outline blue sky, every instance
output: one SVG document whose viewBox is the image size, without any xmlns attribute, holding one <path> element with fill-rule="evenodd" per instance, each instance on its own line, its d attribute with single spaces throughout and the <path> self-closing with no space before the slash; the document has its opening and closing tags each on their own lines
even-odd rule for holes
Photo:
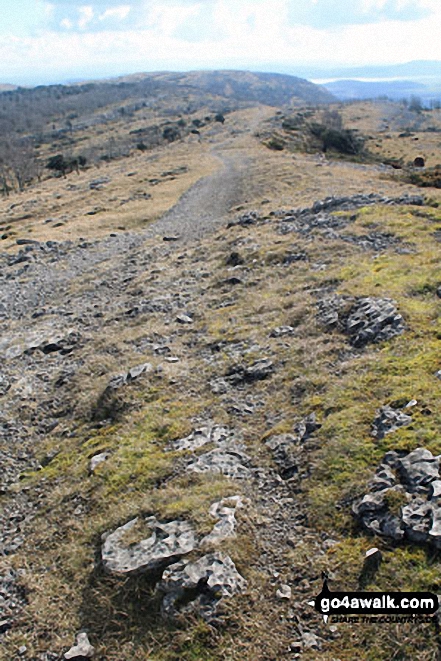
<svg viewBox="0 0 441 661">
<path fill-rule="evenodd" d="M 296 68 L 308 65 L 325 66 L 399 63 L 419 59 L 441 59 L 441 0 L 0 0 L 0 82 L 32 84 L 123 74 L 137 71 L 176 70 L 208 68 L 242 68 L 296 72 Z"/>
</svg>

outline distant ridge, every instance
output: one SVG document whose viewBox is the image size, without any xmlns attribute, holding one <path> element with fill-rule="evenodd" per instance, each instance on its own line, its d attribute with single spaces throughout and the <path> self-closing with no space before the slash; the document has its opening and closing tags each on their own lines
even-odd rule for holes
<svg viewBox="0 0 441 661">
<path fill-rule="evenodd" d="M 183 73 L 156 74 L 155 76 L 161 80 L 180 85 L 195 87 L 215 95 L 235 99 L 239 101 L 254 101 L 265 104 L 278 106 L 293 103 L 297 101 L 315 104 L 319 103 L 330 103 L 336 100 L 332 94 L 324 88 L 301 78 L 285 74 L 243 71 L 220 70 L 218 71 L 198 71 Z"/>
<path fill-rule="evenodd" d="M 369 99 L 373 99 L 382 96 L 386 96 L 391 99 L 396 100 L 407 98 L 412 95 L 417 95 L 422 97 L 433 96 L 429 89 L 424 85 L 420 83 L 407 80 L 399 81 L 379 81 L 371 82 L 355 80 L 340 80 L 324 84 L 324 86 L 340 100 Z"/>
</svg>

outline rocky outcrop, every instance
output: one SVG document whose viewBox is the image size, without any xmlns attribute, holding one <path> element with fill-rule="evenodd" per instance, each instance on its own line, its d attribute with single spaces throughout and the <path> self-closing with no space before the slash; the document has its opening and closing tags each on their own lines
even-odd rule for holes
<svg viewBox="0 0 441 661">
<path fill-rule="evenodd" d="M 164 594 L 162 609 L 163 614 L 170 617 L 176 615 L 182 604 L 186 609 L 191 601 L 191 609 L 196 610 L 205 617 L 210 618 L 215 614 L 218 601 L 223 597 L 230 596 L 245 589 L 246 581 L 237 571 L 231 558 L 220 552 L 214 552 L 195 560 L 183 559 L 188 555 L 199 550 L 217 546 L 227 539 L 235 536 L 236 521 L 235 516 L 237 509 L 245 506 L 245 500 L 240 496 L 230 496 L 213 503 L 209 511 L 211 517 L 218 520 L 211 532 L 200 540 L 192 525 L 185 521 L 160 522 L 153 516 L 142 520 L 138 517 L 102 537 L 101 557 L 103 566 L 107 571 L 117 576 L 128 576 L 140 573 L 146 573 L 157 579 L 158 573 L 163 576 L 156 588 Z"/>
<path fill-rule="evenodd" d="M 372 533 L 391 538 L 396 541 L 406 539 L 419 543 L 428 543 L 441 549 L 441 480 L 439 472 L 439 457 L 434 456 L 428 449 L 418 448 L 407 455 L 392 451 L 387 453 L 370 484 L 370 491 L 358 502 L 354 504 L 353 511 L 364 527 Z"/>
<path fill-rule="evenodd" d="M 193 610 L 196 606 L 199 613 L 207 619 L 211 619 L 219 600 L 223 597 L 230 597 L 245 590 L 246 586 L 246 581 L 239 573 L 230 557 L 222 553 L 211 553 L 193 562 L 188 563 L 182 562 L 172 565 L 164 572 L 162 580 L 158 586 L 158 590 L 164 594 L 162 605 L 162 614 L 174 617 L 181 606 L 188 608 L 189 602 Z"/>
<path fill-rule="evenodd" d="M 249 477 L 251 473 L 249 467 L 249 457 L 244 453 L 240 451 L 232 449 L 214 449 L 195 458 L 190 461 L 187 466 L 187 470 L 198 473 L 204 473 L 208 472 L 222 474 L 228 477 L 236 479 L 243 479 Z"/>
<path fill-rule="evenodd" d="M 209 424 L 193 431 L 189 436 L 173 441 L 168 448 L 169 450 L 182 451 L 186 450 L 193 451 L 198 449 L 209 443 L 212 443 L 219 447 L 232 444 L 238 441 L 236 431 L 220 425 Z"/>
<path fill-rule="evenodd" d="M 189 553 L 197 547 L 197 538 L 193 527 L 187 521 L 174 521 L 167 523 L 160 522 L 153 516 L 142 520 L 138 517 L 131 520 L 111 533 L 104 534 L 101 555 L 103 565 L 106 570 L 113 573 L 123 575 L 131 574 L 142 571 L 148 572 L 157 570 L 165 567 L 184 555 Z M 138 534 L 142 539 L 131 544 L 129 534 L 135 532 L 137 524 L 142 524 L 143 528 L 147 529 L 149 536 L 142 538 L 142 533 Z"/>
<path fill-rule="evenodd" d="M 386 435 L 398 430 L 400 427 L 409 425 L 412 421 L 412 417 L 409 415 L 388 405 L 385 405 L 378 410 L 372 426 L 372 436 L 378 440 L 382 439 Z"/>
<path fill-rule="evenodd" d="M 318 319 L 326 328 L 339 330 L 347 335 L 352 346 L 362 348 L 370 343 L 378 343 L 392 338 L 403 333 L 405 329 L 404 319 L 398 312 L 393 300 L 386 298 L 376 298 L 368 297 L 355 299 L 337 295 L 320 300 L 318 304 Z"/>
</svg>

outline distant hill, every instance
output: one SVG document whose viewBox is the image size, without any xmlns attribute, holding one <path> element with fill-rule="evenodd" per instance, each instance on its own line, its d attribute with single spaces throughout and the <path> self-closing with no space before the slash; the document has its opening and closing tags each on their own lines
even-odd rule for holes
<svg viewBox="0 0 441 661">
<path fill-rule="evenodd" d="M 39 135 L 60 128 L 66 131 L 72 131 L 99 123 L 105 124 L 119 116 L 130 116 L 144 108 L 163 117 L 170 116 L 189 115 L 205 107 L 211 112 L 227 112 L 259 103 L 271 106 L 319 105 L 336 101 L 335 97 L 327 90 L 306 80 L 289 75 L 235 71 L 196 71 L 183 73 L 171 72 L 140 73 L 117 78 L 98 81 L 89 81 L 67 85 L 38 86 L 33 88 L 20 88 L 0 93 L 0 133 L 7 135 Z"/>
<path fill-rule="evenodd" d="M 321 104 L 336 101 L 331 93 L 322 87 L 301 78 L 285 74 L 224 70 L 219 71 L 196 71 L 185 73 L 168 73 L 146 74 L 146 77 L 182 87 L 182 86 L 196 88 L 217 96 L 244 102 L 257 102 L 268 105 L 280 106 L 296 103 Z"/>
<path fill-rule="evenodd" d="M 386 96 L 391 99 L 398 100 L 415 95 L 425 97 L 429 92 L 428 88 L 423 84 L 407 80 L 401 81 L 377 81 L 371 82 L 355 80 L 339 80 L 325 84 L 323 86 L 340 100 L 371 99 Z"/>
<path fill-rule="evenodd" d="M 326 67 L 305 67 L 303 66 L 290 68 L 290 73 L 312 80 L 327 79 L 393 79 L 410 80 L 423 83 L 429 79 L 440 81 L 441 75 L 441 61 L 436 61 L 422 60 L 388 65 L 367 65 L 355 67 L 334 66 Z"/>
<path fill-rule="evenodd" d="M 17 88 L 17 86 L 10 84 L 0 84 L 0 93 L 3 92 L 16 90 Z"/>
</svg>

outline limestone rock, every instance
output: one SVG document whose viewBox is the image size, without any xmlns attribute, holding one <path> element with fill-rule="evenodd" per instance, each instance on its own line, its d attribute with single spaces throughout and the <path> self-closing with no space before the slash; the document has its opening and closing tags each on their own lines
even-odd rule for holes
<svg viewBox="0 0 441 661">
<path fill-rule="evenodd" d="M 77 635 L 76 640 L 76 645 L 70 648 L 70 650 L 64 654 L 64 658 L 68 660 L 73 659 L 79 659 L 90 658 L 94 655 L 95 651 L 94 647 L 90 643 L 88 638 L 87 633 L 82 632 Z"/>
<path fill-rule="evenodd" d="M 109 452 L 102 452 L 92 457 L 89 464 L 89 469 L 90 473 L 93 473 L 99 465 L 106 461 L 109 458 L 110 454 Z"/>
<path fill-rule="evenodd" d="M 273 374 L 275 368 L 273 362 L 266 358 L 255 361 L 251 366 L 235 365 L 229 369 L 226 375 L 226 380 L 233 385 L 239 385 L 248 383 L 252 383 L 259 380 L 264 380 Z"/>
<path fill-rule="evenodd" d="M 201 545 L 210 544 L 217 544 L 224 540 L 235 536 L 236 521 L 235 516 L 236 510 L 244 506 L 244 501 L 241 496 L 231 496 L 214 503 L 210 508 L 209 512 L 212 517 L 220 520 L 216 523 L 211 532 L 201 541 Z"/>
<path fill-rule="evenodd" d="M 395 431 L 401 427 L 410 424 L 412 421 L 412 417 L 398 410 L 394 409 L 387 404 L 379 409 L 373 423 L 372 435 L 378 440 L 384 438 L 384 436 Z"/>
<path fill-rule="evenodd" d="M 128 372 L 122 373 L 115 376 L 110 379 L 108 386 L 109 389 L 115 390 L 121 387 L 127 383 L 136 379 L 143 373 L 151 372 L 153 370 L 153 366 L 149 363 L 144 363 L 130 368 Z"/>
<path fill-rule="evenodd" d="M 429 450 L 422 448 L 418 448 L 399 460 L 399 468 L 402 480 L 411 491 L 417 491 L 425 488 L 433 481 L 439 478 L 439 461 L 438 457 L 434 457 Z"/>
<path fill-rule="evenodd" d="M 131 520 L 113 532 L 103 535 L 101 554 L 103 565 L 107 571 L 118 574 L 129 574 L 141 571 L 153 571 L 166 566 L 186 554 L 194 550 L 197 546 L 197 540 L 194 528 L 186 521 L 174 521 L 166 523 L 162 523 L 153 516 L 143 520 L 143 527 L 147 529 L 148 536 L 133 544 L 124 539 L 130 539 L 129 533 L 134 534 L 136 524 L 142 523 L 138 517 Z"/>
<path fill-rule="evenodd" d="M 403 456 L 393 451 L 387 452 L 370 485 L 371 491 L 353 506 L 353 511 L 365 528 L 373 533 L 397 540 L 406 538 L 417 543 L 430 543 L 437 548 L 441 548 L 441 503 L 439 497 L 441 493 L 441 479 L 439 473 L 439 458 L 432 455 L 430 451 L 424 448 L 419 448 Z"/>
<path fill-rule="evenodd" d="M 282 585 L 276 592 L 276 596 L 280 599 L 290 600 L 292 596 L 292 590 L 290 586 L 288 585 Z"/>
<path fill-rule="evenodd" d="M 163 577 L 158 589 L 165 594 L 162 605 L 162 611 L 164 615 L 173 617 L 182 605 L 189 599 L 202 607 L 203 611 L 212 615 L 217 602 L 224 597 L 230 597 L 245 590 L 246 586 L 246 581 L 239 573 L 230 557 L 219 552 L 206 555 L 196 561 L 188 563 L 182 561 L 168 567 L 164 572 Z"/>
<path fill-rule="evenodd" d="M 242 452 L 233 450 L 223 449 L 215 449 L 191 460 L 187 466 L 187 470 L 199 473 L 211 472 L 215 473 L 219 473 L 231 478 L 240 479 L 246 478 L 250 476 L 250 470 L 247 465 L 250 462 L 248 456 Z"/>
<path fill-rule="evenodd" d="M 288 326 L 280 326 L 273 329 L 270 334 L 270 337 L 275 338 L 277 338 L 293 334 L 295 330 L 292 326 L 286 325 Z"/>
<path fill-rule="evenodd" d="M 361 348 L 370 343 L 378 343 L 389 339 L 404 332 L 405 326 L 403 318 L 396 309 L 394 300 L 370 297 L 354 299 L 346 296 L 333 295 L 318 302 L 318 318 L 321 323 L 330 329 L 337 329 L 349 336 L 350 343 L 355 347 Z"/>
<path fill-rule="evenodd" d="M 233 443 L 236 439 L 236 435 L 234 431 L 224 426 L 218 425 L 208 425 L 195 430 L 187 437 L 174 441 L 170 444 L 169 449 L 177 451 L 182 451 L 186 450 L 193 451 L 209 443 L 212 443 L 218 446 L 222 446 L 226 444 Z"/>
<path fill-rule="evenodd" d="M 346 323 L 346 331 L 350 338 L 351 344 L 356 347 L 362 347 L 371 342 L 377 343 L 391 338 L 404 332 L 405 328 L 403 318 L 397 311 L 393 301 L 391 299 L 369 298 L 362 298 L 353 306 Z"/>
</svg>

